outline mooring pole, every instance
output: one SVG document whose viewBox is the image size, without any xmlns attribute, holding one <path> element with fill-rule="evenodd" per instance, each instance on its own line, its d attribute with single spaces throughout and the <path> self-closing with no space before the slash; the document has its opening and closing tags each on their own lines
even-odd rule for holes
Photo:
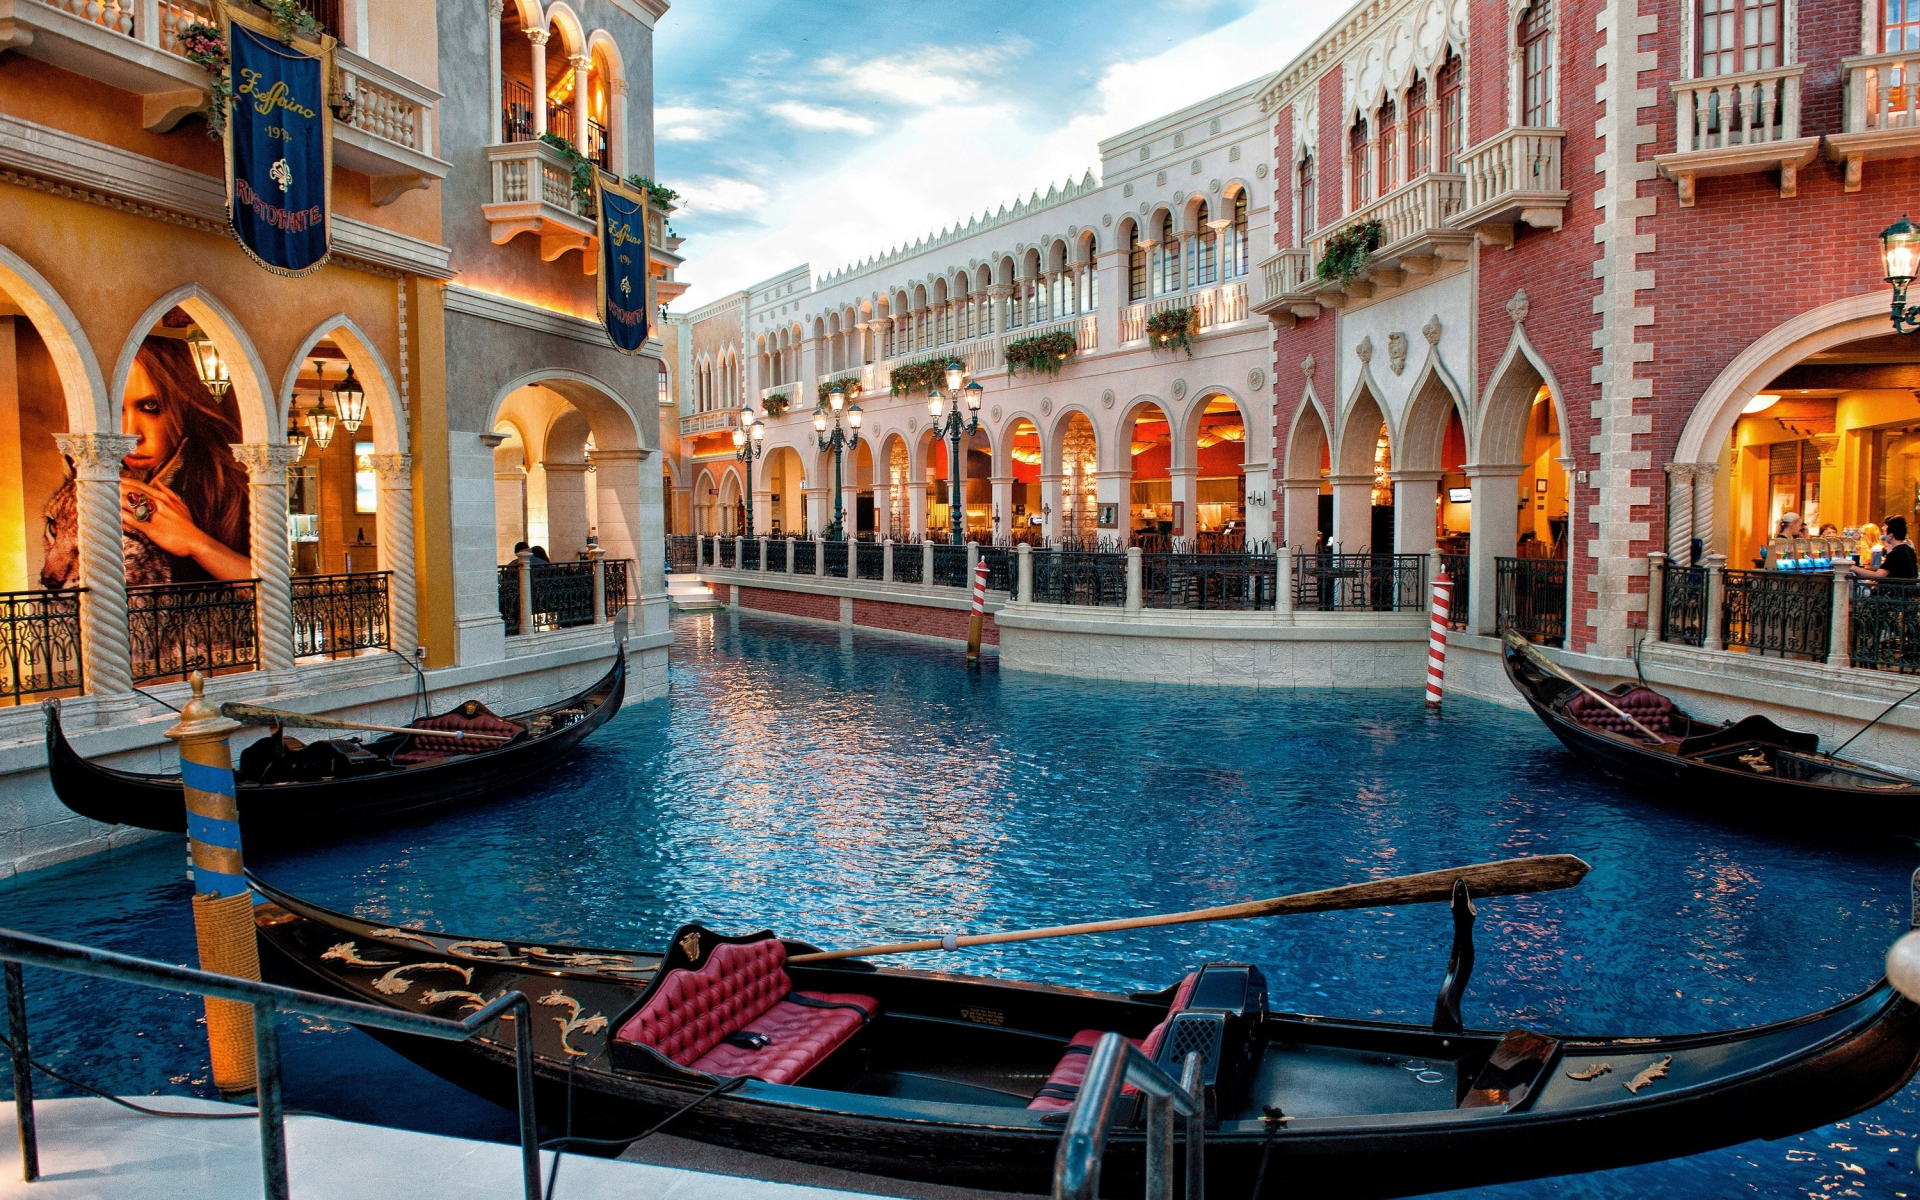
<svg viewBox="0 0 1920 1200">
<path fill-rule="evenodd" d="M 986 585 L 988 570 L 986 562 L 982 559 L 976 563 L 972 587 L 971 610 L 966 657 L 968 663 L 978 662 L 983 633 Z"/>
</svg>

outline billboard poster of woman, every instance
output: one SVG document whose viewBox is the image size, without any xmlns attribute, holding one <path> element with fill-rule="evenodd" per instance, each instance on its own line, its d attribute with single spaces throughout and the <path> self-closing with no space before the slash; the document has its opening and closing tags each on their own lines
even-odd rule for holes
<svg viewBox="0 0 1920 1200">
<path fill-rule="evenodd" d="M 228 447 L 244 440 L 233 398 L 215 396 L 200 379 L 187 343 L 178 337 L 149 336 L 138 350 L 123 399 L 122 431 L 139 439 L 132 453 L 122 460 L 121 513 L 127 584 L 136 585 L 250 578 L 248 477 Z M 77 526 L 73 480 L 71 476 L 47 503 L 44 523 L 45 557 L 40 583 L 50 590 L 78 586 Z"/>
</svg>

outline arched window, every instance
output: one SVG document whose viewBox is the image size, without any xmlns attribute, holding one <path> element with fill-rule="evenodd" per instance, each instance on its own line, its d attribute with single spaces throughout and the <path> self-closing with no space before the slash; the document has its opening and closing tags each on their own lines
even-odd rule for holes
<svg viewBox="0 0 1920 1200">
<path fill-rule="evenodd" d="M 658 403 L 663 406 L 669 406 L 673 403 L 670 370 L 663 361 L 659 369 L 658 392 Z"/>
<path fill-rule="evenodd" d="M 1365 206 L 1371 199 L 1371 149 L 1365 120 L 1358 120 L 1351 128 L 1349 138 L 1349 166 L 1350 172 L 1351 210 L 1357 210 Z"/>
<path fill-rule="evenodd" d="M 1196 208 L 1195 214 L 1199 231 L 1196 236 L 1192 267 L 1192 282 L 1195 287 L 1210 285 L 1217 280 L 1218 247 L 1219 233 L 1209 222 L 1210 212 L 1204 200 Z"/>
<path fill-rule="evenodd" d="M 1537 0 L 1521 17 L 1519 38 L 1522 58 L 1522 124 L 1533 127 L 1546 127 L 1554 125 L 1553 71 L 1552 0 Z M 1708 5 L 1716 0 L 1702 0 Z"/>
<path fill-rule="evenodd" d="M 1158 216 L 1159 227 L 1156 248 L 1159 258 L 1159 268 L 1154 281 L 1155 295 L 1166 295 L 1180 290 L 1181 280 L 1181 249 L 1179 236 L 1175 232 L 1171 213 L 1163 212 Z"/>
<path fill-rule="evenodd" d="M 1698 75 L 1705 77 L 1776 68 L 1779 61 L 1779 0 L 1699 0 Z M 1902 4 L 1900 0 L 1885 0 L 1884 49 L 1889 52 L 1920 48 L 1920 5 Z"/>
<path fill-rule="evenodd" d="M 1464 66 L 1457 54 L 1450 54 L 1438 75 L 1437 90 L 1440 107 L 1441 139 L 1439 161 L 1444 172 L 1458 172 L 1460 156 L 1464 149 L 1466 126 L 1464 87 Z"/>
<path fill-rule="evenodd" d="M 1304 247 L 1316 228 L 1316 216 L 1317 198 L 1313 155 L 1302 155 L 1297 170 L 1297 210 L 1299 245 Z"/>
<path fill-rule="evenodd" d="M 1248 233 L 1248 206 L 1247 193 L 1243 188 L 1233 196 L 1231 222 L 1229 228 L 1231 251 L 1232 275 L 1239 277 L 1247 275 L 1249 270 L 1250 252 Z"/>
<path fill-rule="evenodd" d="M 1407 92 L 1407 131 L 1408 145 L 1407 180 L 1417 179 L 1431 170 L 1432 152 L 1427 82 L 1423 79 L 1417 79 Z"/>
<path fill-rule="evenodd" d="M 1146 299 L 1148 270 L 1146 249 L 1140 243 L 1137 225 L 1129 223 L 1127 233 L 1128 275 L 1128 303 L 1137 303 Z"/>
<path fill-rule="evenodd" d="M 1077 311 L 1083 313 L 1097 312 L 1097 267 L 1098 249 L 1097 244 L 1090 236 L 1085 243 L 1086 262 L 1076 272 Z"/>
<path fill-rule="evenodd" d="M 1376 142 L 1378 147 L 1379 167 L 1378 190 L 1383 197 L 1399 183 L 1399 166 L 1397 108 L 1394 102 L 1390 100 L 1378 109 L 1376 125 Z"/>
</svg>

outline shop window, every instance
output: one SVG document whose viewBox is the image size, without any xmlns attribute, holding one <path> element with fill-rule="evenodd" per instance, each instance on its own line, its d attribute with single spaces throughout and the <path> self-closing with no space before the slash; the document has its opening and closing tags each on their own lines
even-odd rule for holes
<svg viewBox="0 0 1920 1200">
<path fill-rule="evenodd" d="M 1521 17 L 1519 38 L 1522 58 L 1523 90 L 1522 124 L 1533 127 L 1548 127 L 1554 125 L 1553 78 L 1553 17 L 1552 0 L 1537 0 Z M 1725 3 L 1733 0 L 1702 0 L 1703 4 Z"/>
<path fill-rule="evenodd" d="M 1699 0 L 1697 73 L 1703 77 L 1770 69 L 1779 65 L 1779 0 Z M 1896 14 L 1903 0 L 1886 0 L 1889 13 Z M 1907 0 L 1914 7 L 1915 29 L 1920 31 L 1920 5 Z"/>
<path fill-rule="evenodd" d="M 1818 529 L 1820 525 L 1821 488 L 1820 479 L 1821 465 L 1817 446 L 1811 441 L 1774 443 L 1769 448 L 1769 537 L 1786 513 L 1797 513 L 1810 529 Z"/>
</svg>

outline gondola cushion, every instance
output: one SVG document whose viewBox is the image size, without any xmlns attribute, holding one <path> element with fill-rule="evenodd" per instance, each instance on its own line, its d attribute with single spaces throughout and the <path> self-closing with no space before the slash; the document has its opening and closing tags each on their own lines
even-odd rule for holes
<svg viewBox="0 0 1920 1200">
<path fill-rule="evenodd" d="M 786 949 L 777 938 L 717 945 L 699 970 L 673 969 L 653 990 L 643 1007 L 618 1030 L 619 1039 L 647 1045 L 680 1065 L 715 1074 L 745 1075 L 775 1083 L 794 1083 L 846 1042 L 879 1009 L 877 999 L 853 994 L 794 993 L 785 969 Z M 771 1043 L 757 1050 L 726 1044 L 723 1040 L 736 1031 L 749 1030 L 767 1035 Z M 854 1007 L 817 1007 L 791 1002 L 789 994 L 819 1003 Z"/>
<path fill-rule="evenodd" d="M 1027 1107 L 1032 1111 L 1064 1111 L 1071 1108 L 1083 1082 L 1093 1049 L 1104 1034 L 1102 1030 L 1084 1030 L 1075 1034 L 1047 1081 Z M 1168 1010 L 1168 1015 L 1142 1039 L 1130 1039 L 1150 1060 L 1157 1054 L 1160 1041 L 1172 1017 L 1183 1011 L 1190 1000 L 1200 973 L 1194 972 L 1182 981 Z M 1138 1090 L 1127 1084 L 1122 1094 L 1134 1094 Z"/>
<path fill-rule="evenodd" d="M 1649 689 L 1637 687 L 1618 697 L 1610 697 L 1610 702 L 1658 734 L 1669 734 L 1676 713 L 1671 699 Z M 1581 693 L 1568 702 L 1566 710 L 1569 716 L 1587 727 L 1609 732 L 1625 734 L 1638 732 L 1630 723 L 1591 696 Z"/>
<path fill-rule="evenodd" d="M 463 739 L 415 735 L 406 749 L 392 756 L 395 763 L 413 763 L 434 761 L 456 755 L 479 753 L 500 748 L 505 742 L 492 739 Z M 524 730 L 524 726 L 497 716 L 476 704 L 477 713 L 469 715 L 459 710 L 438 716 L 419 719 L 411 723 L 410 728 L 516 736 Z"/>
</svg>

